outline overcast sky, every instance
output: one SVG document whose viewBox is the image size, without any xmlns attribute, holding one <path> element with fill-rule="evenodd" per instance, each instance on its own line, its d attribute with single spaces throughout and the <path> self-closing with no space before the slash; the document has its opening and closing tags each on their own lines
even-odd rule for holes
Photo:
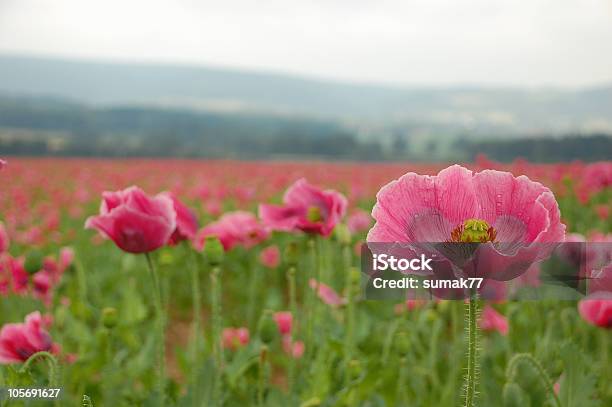
<svg viewBox="0 0 612 407">
<path fill-rule="evenodd" d="M 475 84 L 534 86 L 578 86 L 612 82 L 612 0 L 229 0 L 0 0 L 0 52 L 32 53 L 85 58 L 186 63 L 266 70 L 350 81 L 396 83 L 415 85 Z"/>
</svg>

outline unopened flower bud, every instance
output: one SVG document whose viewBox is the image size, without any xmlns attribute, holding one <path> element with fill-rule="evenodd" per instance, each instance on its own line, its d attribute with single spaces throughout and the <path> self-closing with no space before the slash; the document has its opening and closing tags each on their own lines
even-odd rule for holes
<svg viewBox="0 0 612 407">
<path fill-rule="evenodd" d="M 334 230 L 334 234 L 336 238 L 341 244 L 346 246 L 350 245 L 351 241 L 351 234 L 349 230 L 347 225 L 343 224 L 337 224 Z"/>
<path fill-rule="evenodd" d="M 272 311 L 266 310 L 262 315 L 260 319 L 258 329 L 260 338 L 263 343 L 267 344 L 271 343 L 274 339 L 276 335 L 277 328 L 276 324 L 274 320 Z"/>
<path fill-rule="evenodd" d="M 403 357 L 407 355 L 409 353 L 410 349 L 410 340 L 406 332 L 400 332 L 396 334 L 395 343 L 395 347 L 398 354 Z"/>
<path fill-rule="evenodd" d="M 24 267 L 29 274 L 33 274 L 39 271 L 43 268 L 43 262 L 44 256 L 40 251 L 36 250 L 31 250 L 26 256 Z"/>
<path fill-rule="evenodd" d="M 363 370 L 362 367 L 361 362 L 358 360 L 352 359 L 354 360 L 349 361 L 348 365 L 347 367 L 350 380 L 357 380 L 361 375 Z"/>
<path fill-rule="evenodd" d="M 118 313 L 116 309 L 112 307 L 107 307 L 103 309 L 102 314 L 102 322 L 105 328 L 110 329 L 114 328 L 117 325 L 118 321 Z"/>
<path fill-rule="evenodd" d="M 298 261 L 298 257 L 299 255 L 298 250 L 298 246 L 296 242 L 290 242 L 286 247 L 284 253 L 284 259 L 287 264 L 291 266 L 296 265 Z"/>
<path fill-rule="evenodd" d="M 222 244 L 219 239 L 215 236 L 207 236 L 205 240 L 204 249 L 204 254 L 209 264 L 213 266 L 221 265 L 224 257 L 224 249 Z"/>
</svg>

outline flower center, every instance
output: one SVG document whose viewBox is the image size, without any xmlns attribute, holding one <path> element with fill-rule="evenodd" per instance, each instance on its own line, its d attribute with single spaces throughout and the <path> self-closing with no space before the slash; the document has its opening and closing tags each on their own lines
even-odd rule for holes
<svg viewBox="0 0 612 407">
<path fill-rule="evenodd" d="M 494 242 L 496 237 L 496 230 L 485 221 L 478 219 L 468 219 L 462 224 L 457 226 L 451 233 L 451 242 L 476 243 Z"/>
<path fill-rule="evenodd" d="M 323 220 L 322 217 L 321 209 L 319 207 L 315 206 L 310 206 L 308 209 L 307 213 L 307 217 L 308 221 L 313 222 L 318 222 Z"/>
</svg>

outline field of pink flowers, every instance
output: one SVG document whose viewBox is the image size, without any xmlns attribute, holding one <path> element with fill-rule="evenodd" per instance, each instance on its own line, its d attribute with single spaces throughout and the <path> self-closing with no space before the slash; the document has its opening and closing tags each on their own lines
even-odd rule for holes
<svg viewBox="0 0 612 407">
<path fill-rule="evenodd" d="M 365 298 L 360 286 L 360 246 L 365 242 L 476 242 L 493 247 L 498 243 L 612 242 L 612 162 L 539 165 L 519 160 L 507 165 L 481 158 L 463 167 L 446 164 L 301 163 L 159 160 L 26 159 L 8 157 L 0 165 L 0 388 L 63 388 L 62 398 L 54 405 L 133 406 L 459 406 L 612 406 L 612 293 L 603 289 L 581 300 L 516 301 L 511 295 L 496 301 L 482 300 L 475 291 L 465 300 L 416 301 L 372 301 Z M 30 405 L 0 393 L 0 405 Z M 605 264 L 587 275 L 610 277 L 610 265 Z M 504 281 L 514 277 L 500 269 L 484 271 Z M 529 277 L 537 284 L 537 271 Z"/>
</svg>

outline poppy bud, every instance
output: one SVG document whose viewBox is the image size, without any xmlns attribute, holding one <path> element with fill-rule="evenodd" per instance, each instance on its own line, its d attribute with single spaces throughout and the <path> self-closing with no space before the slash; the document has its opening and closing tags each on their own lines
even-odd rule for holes
<svg viewBox="0 0 612 407">
<path fill-rule="evenodd" d="M 29 274 L 33 274 L 39 271 L 43 268 L 43 262 L 44 256 L 40 251 L 36 250 L 31 250 L 26 256 L 24 267 Z"/>
<path fill-rule="evenodd" d="M 277 328 L 276 324 L 274 320 L 272 311 L 266 310 L 262 315 L 260 319 L 258 329 L 260 338 L 263 343 L 267 344 L 271 343 L 274 339 L 276 335 Z"/>
<path fill-rule="evenodd" d="M 396 350 L 399 355 L 403 357 L 407 355 L 409 353 L 410 349 L 410 341 L 406 332 L 398 332 L 395 339 L 395 344 Z"/>
<path fill-rule="evenodd" d="M 343 224 L 339 224 L 335 227 L 334 232 L 335 236 L 339 243 L 343 245 L 350 245 L 351 241 L 351 234 L 347 225 Z"/>
<path fill-rule="evenodd" d="M 291 266 L 296 265 L 298 261 L 298 247 L 297 243 L 293 242 L 290 242 L 286 247 L 284 253 L 284 258 L 286 263 Z"/>
<path fill-rule="evenodd" d="M 108 307 L 103 309 L 102 314 L 102 322 L 105 328 L 110 329 L 114 328 L 117 325 L 118 321 L 118 314 L 116 309 L 111 307 Z"/>
<path fill-rule="evenodd" d="M 348 369 L 349 377 L 351 381 L 356 380 L 361 376 L 363 370 L 362 367 L 361 362 L 358 360 L 352 359 L 354 360 L 349 361 L 347 368 Z"/>
<path fill-rule="evenodd" d="M 221 264 L 223 260 L 224 256 L 224 250 L 223 246 L 220 241 L 216 236 L 207 236 L 205 240 L 204 249 L 204 254 L 208 261 L 211 266 L 216 266 Z"/>
<path fill-rule="evenodd" d="M 351 267 L 350 271 L 350 278 L 351 284 L 354 288 L 355 287 L 359 288 L 361 284 L 361 272 L 355 267 Z"/>
</svg>

